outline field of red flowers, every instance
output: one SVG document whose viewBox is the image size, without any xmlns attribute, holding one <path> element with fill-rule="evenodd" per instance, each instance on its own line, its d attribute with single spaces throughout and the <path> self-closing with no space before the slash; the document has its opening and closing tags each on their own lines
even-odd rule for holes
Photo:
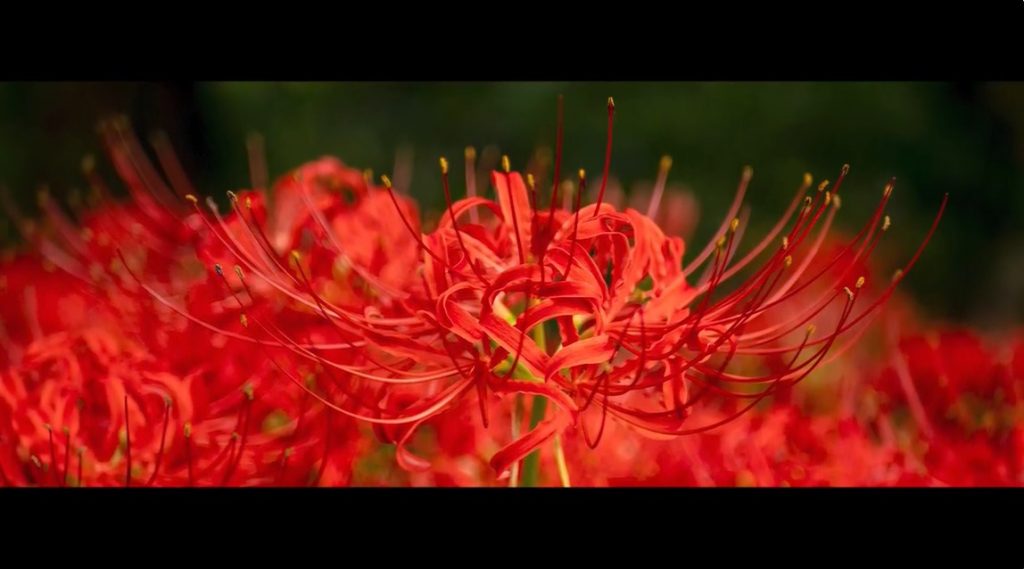
<svg viewBox="0 0 1024 569">
<path fill-rule="evenodd" d="M 253 156 L 251 188 L 236 191 L 198 192 L 167 143 L 145 148 L 124 119 L 105 121 L 100 129 L 106 159 L 82 163 L 88 192 L 73 208 L 40 192 L 41 217 L 23 214 L 10 198 L 3 205 L 24 239 L 0 264 L 0 484 L 7 486 L 1013 486 L 1024 484 L 1024 336 L 993 339 L 966 328 L 935 325 L 898 286 L 917 265 L 935 261 L 927 243 L 941 229 L 945 197 L 934 199 L 934 221 L 913 253 L 897 266 L 883 266 L 874 253 L 886 247 L 886 235 L 901 230 L 886 209 L 900 195 L 894 180 L 876 189 L 865 188 L 846 164 L 823 176 L 795 173 L 792 199 L 778 206 L 773 227 L 762 235 L 748 233 L 747 190 L 757 183 L 752 168 L 740 171 L 728 211 L 698 212 L 699 197 L 671 185 L 671 158 L 663 158 L 652 188 L 627 196 L 612 180 L 615 106 L 609 98 L 606 149 L 601 172 L 577 171 L 562 163 L 561 121 L 551 162 L 503 156 L 493 171 L 478 164 L 475 150 L 438 162 L 436 190 L 444 195 L 444 210 L 424 213 L 405 186 L 332 158 L 319 158 L 271 179 L 260 156 Z M 873 200 L 875 207 L 852 234 L 834 231 L 844 199 Z M 691 242 L 692 227 L 699 222 L 717 227 L 708 243 Z"/>
</svg>

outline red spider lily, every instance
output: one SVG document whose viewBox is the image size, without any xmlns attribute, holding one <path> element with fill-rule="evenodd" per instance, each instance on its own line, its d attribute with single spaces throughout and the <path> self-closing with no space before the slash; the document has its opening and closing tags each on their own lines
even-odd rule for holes
<svg viewBox="0 0 1024 569">
<path fill-rule="evenodd" d="M 39 255 L 62 272 L 27 271 L 35 261 L 20 257 L 2 267 L 7 285 L 26 286 L 30 278 L 41 308 L 10 317 L 5 303 L 6 345 L 12 366 L 0 376 L 0 415 L 7 426 L 0 441 L 4 480 L 8 484 L 106 485 L 110 484 L 198 486 L 209 485 L 336 485 L 350 483 L 351 463 L 361 443 L 352 421 L 324 411 L 311 394 L 330 389 L 311 370 L 303 371 L 302 388 L 281 381 L 272 365 L 252 366 L 263 359 L 267 344 L 249 337 L 233 306 L 240 296 L 225 287 L 225 277 L 219 265 L 205 266 L 196 256 L 217 254 L 203 217 L 189 215 L 181 200 L 156 201 L 159 195 L 171 193 L 121 122 L 103 125 L 107 149 L 122 181 L 136 199 L 128 206 L 118 206 L 104 197 L 110 193 L 90 162 L 85 169 L 100 203 L 72 222 L 51 202 L 44 202 L 47 225 L 25 232 Z M 276 318 L 275 329 L 311 338 L 328 332 L 321 321 L 281 302 L 248 307 L 256 314 Z M 177 160 L 163 148 L 160 156 L 177 193 L 188 191 L 174 169 Z M 269 237 L 287 243 L 305 236 L 280 222 Z M 328 161 L 311 165 L 308 169 L 346 175 L 351 171 Z M 288 211 L 288 191 L 280 191 L 278 205 Z M 349 293 L 339 278 L 335 288 L 339 297 Z M 236 227 L 238 219 L 222 220 L 225 227 Z M 16 216 L 23 229 L 30 224 Z"/>
<path fill-rule="evenodd" d="M 823 182 L 815 195 L 804 197 L 811 183 L 808 179 L 774 229 L 737 262 L 741 224 L 737 214 L 751 176 L 745 171 L 732 207 L 712 242 L 684 266 L 682 239 L 666 236 L 650 219 L 630 208 L 620 213 L 601 201 L 608 171 L 607 156 L 597 203 L 581 209 L 579 198 L 586 180 L 581 171 L 574 210 L 558 208 L 557 186 L 553 186 L 549 210 L 537 206 L 536 184 L 507 168 L 491 174 L 497 202 L 474 198 L 450 202 L 446 162 L 442 159 L 442 181 L 449 207 L 437 230 L 421 238 L 427 299 L 435 304 L 434 313 L 420 312 L 422 320 L 437 325 L 420 336 L 410 335 L 406 344 L 422 352 L 429 346 L 448 354 L 461 375 L 447 388 L 452 392 L 476 387 L 483 407 L 483 392 L 524 393 L 554 402 L 557 410 L 494 456 L 491 462 L 500 473 L 572 423 L 579 426 L 592 447 L 600 439 L 607 413 L 650 435 L 671 436 L 701 432 L 736 417 L 776 390 L 804 379 L 822 360 L 839 337 L 869 316 L 891 293 L 901 276 L 861 310 L 854 311 L 865 276 L 856 271 L 871 252 L 889 221 L 883 214 L 893 186 L 888 185 L 870 222 L 822 271 L 808 271 L 833 220 L 846 167 L 830 191 Z M 694 404 L 713 395 L 745 400 L 733 414 L 696 427 L 687 418 Z M 717 298 L 725 283 L 768 249 L 768 259 L 751 277 Z M 835 303 L 841 308 L 830 329 L 816 337 L 806 325 Z M 473 207 L 493 216 L 488 224 L 459 223 Z M 539 334 L 548 321 L 559 338 L 536 342 L 526 337 Z M 802 295 L 825 278 L 824 293 Z M 770 357 L 784 364 L 758 373 Z M 586 412 L 596 407 L 593 424 L 588 430 Z M 688 278 L 704 266 L 703 275 L 691 282 Z M 901 273 L 912 268 L 920 248 Z M 609 147 L 612 112 L 609 105 Z M 739 375 L 733 369 L 754 370 Z"/>
<path fill-rule="evenodd" d="M 108 152 L 135 201 L 126 217 L 115 215 L 104 246 L 95 251 L 54 212 L 49 216 L 64 245 L 47 247 L 48 258 L 84 282 L 95 265 L 100 288 L 133 332 L 185 370 L 203 369 L 216 394 L 235 397 L 215 411 L 220 426 L 235 416 L 237 437 L 219 447 L 229 457 L 258 443 L 245 437 L 254 405 L 240 395 L 251 375 L 261 379 L 255 393 L 274 402 L 307 401 L 322 412 L 324 439 L 334 435 L 331 418 L 368 421 L 382 440 L 396 443 L 396 462 L 409 471 L 425 470 L 431 463 L 410 452 L 417 428 L 474 398 L 484 426 L 506 413 L 510 443 L 492 453 L 491 466 L 517 480 L 518 463 L 540 447 L 574 425 L 590 448 L 602 439 L 608 416 L 648 436 L 663 438 L 703 432 L 734 420 L 765 399 L 805 379 L 834 349 L 841 354 L 916 262 L 941 217 L 945 201 L 920 248 L 892 282 L 873 297 L 866 295 L 864 265 L 889 223 L 883 212 L 892 192 L 891 182 L 866 226 L 831 258 L 821 248 L 837 211 L 846 166 L 833 186 L 824 181 L 813 192 L 809 174 L 773 230 L 744 251 L 741 245 L 747 222 L 739 215 L 752 172 L 745 168 L 734 200 L 711 242 L 685 264 L 683 239 L 666 234 L 652 219 L 663 195 L 669 168 L 665 161 L 646 214 L 607 203 L 614 107 L 609 99 L 606 155 L 596 202 L 583 208 L 585 173 L 561 197 L 561 118 L 548 206 L 542 205 L 537 182 L 544 174 L 512 172 L 508 158 L 490 177 L 496 200 L 481 198 L 467 187 L 467 199 L 452 200 L 446 159 L 441 158 L 441 185 L 448 205 L 435 230 L 423 234 L 414 205 L 399 196 L 386 176 L 381 188 L 331 158 L 308 164 L 277 182 L 271 195 L 258 189 L 229 194 L 230 211 L 222 214 L 211 199 L 202 207 L 167 147 L 157 146 L 167 183 L 121 124 L 106 130 Z M 250 480 L 268 481 L 255 458 Z M 216 355 L 196 340 L 201 337 L 220 343 Z M 694 412 L 705 404 L 721 405 L 721 414 Z M 523 397 L 533 401 L 527 429 Z M 245 358 L 248 368 L 224 354 Z M 305 413 L 288 406 L 288 417 Z"/>
<path fill-rule="evenodd" d="M 344 440 L 352 437 L 351 423 L 323 423 L 312 405 L 279 390 L 267 389 L 265 394 L 252 386 L 259 378 L 237 390 L 223 392 L 209 373 L 199 369 L 185 377 L 169 371 L 145 347 L 113 333 L 117 329 L 110 326 L 54 334 L 30 345 L 22 364 L 0 375 L 0 422 L 5 426 L 0 441 L 0 473 L 5 484 L 69 486 L 136 485 L 179 486 L 305 484 L 312 479 L 330 484 L 347 481 L 354 446 Z M 320 443 L 327 437 L 337 437 L 333 450 Z"/>
<path fill-rule="evenodd" d="M 505 157 L 502 170 L 490 173 L 496 201 L 474 196 L 452 201 L 446 159 L 441 159 L 441 185 L 448 205 L 435 230 L 425 234 L 386 176 L 381 179 L 394 206 L 388 224 L 406 229 L 419 259 L 399 287 L 384 287 L 368 278 L 362 313 L 329 300 L 320 291 L 331 279 L 316 272 L 316 260 L 293 252 L 291 272 L 267 265 L 259 277 L 321 317 L 358 348 L 343 362 L 314 343 L 304 347 L 261 318 L 253 337 L 276 352 L 289 352 L 342 375 L 336 398 L 317 397 L 324 405 L 345 415 L 374 423 L 381 438 L 397 443 L 397 461 L 408 470 L 423 470 L 430 464 L 407 450 L 416 428 L 475 392 L 483 424 L 488 424 L 492 396 L 527 395 L 533 399 L 531 428 L 522 435 L 522 413 L 513 413 L 512 442 L 495 453 L 490 462 L 501 474 L 569 426 L 578 426 L 589 446 L 598 444 L 609 415 L 651 436 L 668 437 L 702 432 L 732 420 L 778 390 L 798 383 L 820 364 L 839 341 L 874 313 L 916 261 L 936 226 L 897 277 L 875 297 L 862 300 L 865 278 L 860 269 L 889 223 L 883 212 L 892 192 L 891 182 L 866 226 L 830 260 L 816 261 L 839 204 L 838 193 L 848 171 L 845 166 L 835 184 L 821 183 L 814 193 L 808 175 L 789 207 L 768 235 L 740 255 L 744 223 L 737 217 L 752 173 L 745 169 L 732 205 L 712 241 L 685 265 L 683 240 L 665 234 L 650 218 L 632 208 L 621 212 L 603 201 L 608 180 L 613 106 L 609 101 L 609 132 L 605 162 L 596 203 L 581 207 L 587 178 L 581 170 L 571 210 L 560 199 L 561 139 L 560 133 L 548 207 L 541 206 L 536 176 L 512 171 Z M 709 422 L 696 424 L 688 418 L 697 403 L 724 398 L 736 402 L 733 412 Z M 253 269 L 252 254 L 238 247 L 230 251 Z M 265 252 L 272 259 L 285 253 L 268 243 Z M 653 194 L 661 196 L 668 165 Z M 306 200 L 313 218 L 322 206 Z M 731 282 L 748 267 L 752 269 L 744 281 Z M 275 364 L 296 385 L 295 373 Z M 823 318 L 820 334 L 808 323 Z M 362 275 L 369 268 L 351 266 Z"/>
<path fill-rule="evenodd" d="M 620 445 L 604 444 L 598 453 L 587 453 L 582 441 L 567 442 L 567 456 L 576 483 L 587 485 L 649 486 L 874 486 L 898 484 L 905 470 L 898 464 L 904 457 L 894 446 L 881 444 L 853 417 L 837 417 L 830 415 L 810 415 L 794 406 L 779 404 L 764 410 L 754 411 L 711 432 L 694 437 L 683 437 L 667 443 L 656 444 L 620 429 L 613 433 Z M 712 412 L 708 419 L 722 414 Z M 609 456 L 617 450 L 619 456 Z M 630 470 L 621 465 L 633 465 Z"/>
<path fill-rule="evenodd" d="M 1024 485 L 1024 431 L 1019 424 L 1024 408 L 1021 397 L 1024 392 L 1024 341 L 1003 342 L 994 349 L 969 329 L 950 329 L 906 336 L 893 344 L 888 364 L 872 383 L 881 401 L 880 422 L 889 422 L 900 412 L 908 416 L 913 435 L 911 447 L 923 464 L 927 482 L 959 486 L 982 486 Z"/>
</svg>

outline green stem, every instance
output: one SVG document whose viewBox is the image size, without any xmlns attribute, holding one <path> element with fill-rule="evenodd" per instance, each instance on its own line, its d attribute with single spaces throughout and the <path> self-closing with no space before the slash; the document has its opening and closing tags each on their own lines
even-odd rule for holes
<svg viewBox="0 0 1024 569">
<path fill-rule="evenodd" d="M 521 478 L 521 485 L 525 487 L 531 487 L 536 486 L 539 478 L 540 454 L 539 448 L 532 452 L 524 459 Z M 547 399 L 539 396 L 534 396 L 530 419 L 530 429 L 534 429 L 545 416 L 547 404 Z"/>
<path fill-rule="evenodd" d="M 523 461 L 521 480 L 521 486 L 526 487 L 537 486 L 539 480 L 540 460 L 540 449 L 538 448 L 528 455 Z M 539 396 L 534 396 L 530 416 L 530 430 L 534 429 L 544 418 L 547 406 L 547 398 Z M 547 349 L 545 329 L 542 323 L 533 329 L 534 340 L 541 349 L 546 353 Z"/>
<path fill-rule="evenodd" d="M 519 430 L 520 420 L 522 413 L 522 395 L 517 395 L 515 401 L 512 413 L 511 434 L 514 441 L 519 437 Z M 520 463 L 516 462 L 511 467 L 509 486 L 514 488 L 520 486 Z"/>
</svg>

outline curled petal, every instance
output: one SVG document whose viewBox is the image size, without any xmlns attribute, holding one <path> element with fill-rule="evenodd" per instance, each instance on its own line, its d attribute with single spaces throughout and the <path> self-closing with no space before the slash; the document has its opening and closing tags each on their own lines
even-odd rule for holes
<svg viewBox="0 0 1024 569">
<path fill-rule="evenodd" d="M 512 465 L 528 455 L 535 449 L 542 445 L 552 437 L 568 426 L 569 420 L 564 414 L 553 414 L 539 423 L 535 428 L 498 451 L 492 458 L 490 462 L 491 466 L 499 475 L 507 470 Z"/>
<path fill-rule="evenodd" d="M 550 358 L 545 376 L 547 380 L 564 369 L 583 365 L 608 363 L 615 351 L 614 343 L 611 337 L 607 335 L 600 335 L 578 341 L 563 348 Z"/>
<path fill-rule="evenodd" d="M 480 325 L 495 342 L 510 353 L 520 352 L 519 361 L 529 372 L 537 377 L 544 377 L 544 372 L 548 367 L 548 358 L 533 341 L 519 341 L 524 333 L 492 314 L 487 314 L 481 318 Z"/>
</svg>

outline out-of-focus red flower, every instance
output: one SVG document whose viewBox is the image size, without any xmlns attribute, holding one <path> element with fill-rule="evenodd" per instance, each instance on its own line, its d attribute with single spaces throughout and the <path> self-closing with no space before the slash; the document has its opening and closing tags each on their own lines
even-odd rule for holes
<svg viewBox="0 0 1024 569">
<path fill-rule="evenodd" d="M 64 485 L 343 485 L 351 482 L 351 465 L 364 443 L 353 420 L 327 411 L 316 399 L 332 389 L 322 370 L 298 366 L 287 354 L 274 360 L 301 373 L 301 386 L 287 381 L 267 358 L 268 343 L 250 335 L 236 305 L 248 291 L 237 292 L 226 286 L 224 271 L 209 258 L 238 238 L 252 239 L 258 236 L 238 227 L 248 221 L 244 216 L 212 214 L 216 227 L 231 228 L 236 234 L 210 232 L 209 219 L 189 212 L 187 200 L 171 198 L 190 189 L 170 170 L 171 188 L 156 173 L 122 122 L 104 124 L 104 139 L 118 175 L 134 198 L 130 206 L 115 205 L 91 161 L 84 168 L 97 199 L 73 221 L 51 202 L 42 201 L 47 223 L 31 226 L 18 217 L 36 256 L 19 256 L 3 265 L 4 284 L 32 294 L 37 303 L 5 303 L 3 307 L 5 368 L 0 375 L 0 470 L 7 484 Z M 246 304 L 253 314 L 275 319 L 275 329 L 300 338 L 305 346 L 334 331 L 306 306 L 282 294 Z M 278 204 L 282 209 L 270 238 L 290 246 L 308 239 L 313 220 L 296 216 L 291 210 L 310 211 L 288 202 L 300 198 L 281 181 Z M 299 170 L 320 176 L 325 187 L 363 176 L 334 161 L 320 161 Z M 334 296 L 361 296 L 367 288 L 336 278 Z M 357 225 L 360 232 L 345 238 L 388 244 L 395 243 Z M 357 210 L 363 196 L 349 198 L 345 211 Z M 346 342 L 319 347 L 339 351 L 351 347 Z M 173 155 L 161 154 L 162 164 L 174 166 Z M 262 194 L 244 192 L 247 205 L 252 202 Z"/>
<path fill-rule="evenodd" d="M 928 477 L 937 483 L 960 486 L 1024 485 L 1024 441 L 1019 424 L 1024 409 L 1019 395 L 1024 387 L 1024 372 L 1019 365 L 1020 340 L 1004 341 L 991 345 L 971 330 L 953 328 L 908 335 L 894 343 L 889 365 L 883 368 L 872 383 L 883 403 L 878 419 L 879 423 L 891 423 L 898 413 L 903 413 L 909 422 L 904 428 L 912 435 L 912 447 L 920 456 Z"/>
</svg>

